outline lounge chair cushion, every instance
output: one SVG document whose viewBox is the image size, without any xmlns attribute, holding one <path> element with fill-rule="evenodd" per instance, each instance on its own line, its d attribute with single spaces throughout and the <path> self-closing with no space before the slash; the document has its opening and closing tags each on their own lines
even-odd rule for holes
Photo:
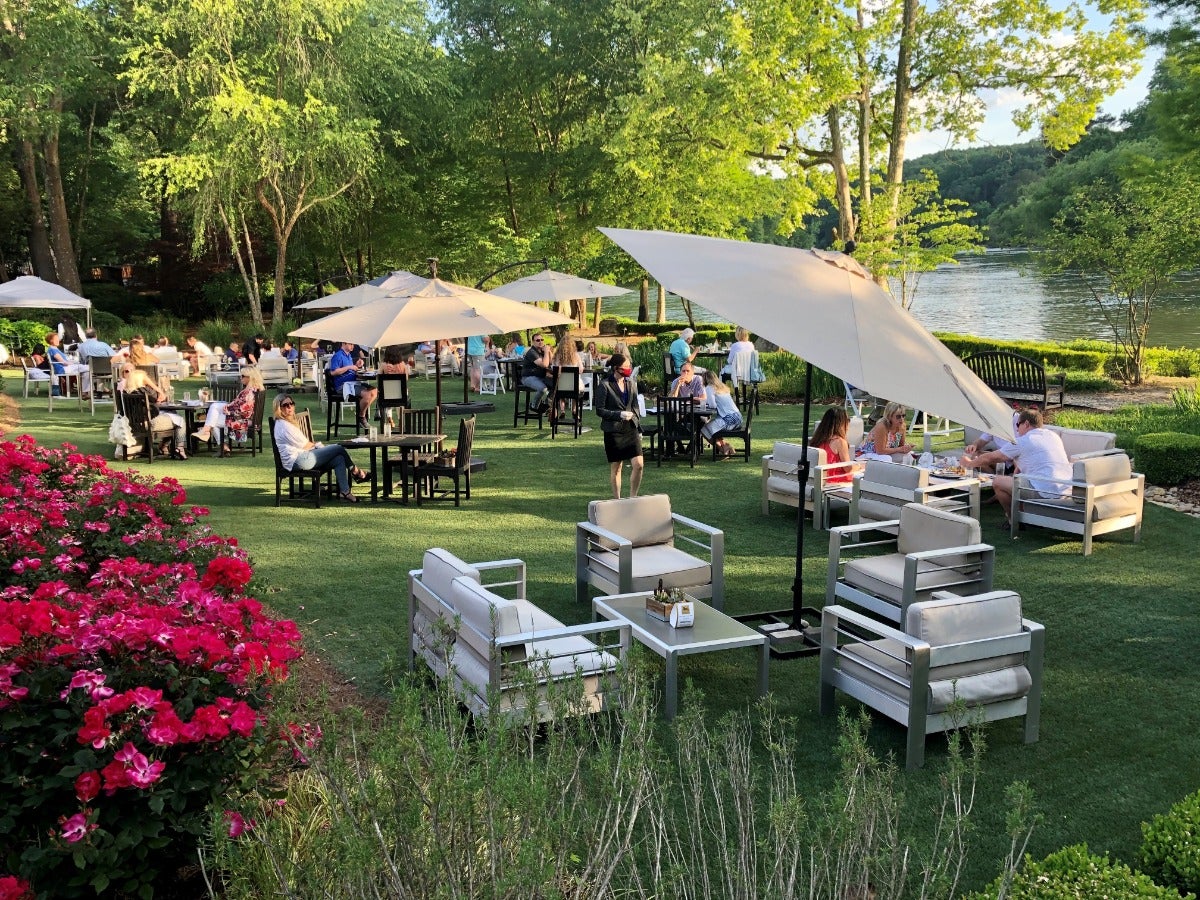
<svg viewBox="0 0 1200 900">
<path fill-rule="evenodd" d="M 1132 479 L 1132 467 L 1129 457 L 1124 454 L 1112 454 L 1078 461 L 1073 464 L 1073 480 L 1092 485 L 1106 485 Z M 1141 508 L 1141 500 L 1134 490 L 1126 492 L 1097 497 L 1094 504 L 1093 521 L 1100 521 L 1125 515 L 1136 514 Z M 1076 487 L 1073 492 L 1076 499 L 1082 503 L 1085 492 L 1084 488 Z"/>
<path fill-rule="evenodd" d="M 940 678 L 934 681 L 932 671 L 928 691 L 928 713 L 933 714 L 944 712 L 957 697 L 969 706 L 1018 698 L 1027 694 L 1033 682 L 1026 666 L 1020 665 L 954 678 Z M 909 702 L 910 679 L 905 660 L 907 650 L 901 643 L 888 639 L 843 645 L 840 666 L 846 674 L 905 704 Z M 890 674 L 891 678 L 874 670 L 881 669 Z"/>
<path fill-rule="evenodd" d="M 422 581 L 429 590 L 447 602 L 450 602 L 452 584 L 455 578 L 465 575 L 478 583 L 482 581 L 478 569 L 441 548 L 433 548 L 426 551 L 423 558 Z"/>
<path fill-rule="evenodd" d="M 889 554 L 879 556 L 865 557 L 848 561 L 844 568 L 843 579 L 845 583 L 874 596 L 886 599 L 898 605 L 902 602 L 905 558 L 902 554 Z M 922 561 L 918 566 L 915 596 L 919 599 L 929 598 L 933 591 L 953 588 L 966 577 L 973 577 L 975 572 L 962 573 L 954 569 L 948 569 L 936 562 Z"/>
<path fill-rule="evenodd" d="M 799 497 L 799 485 L 797 472 L 800 464 L 802 445 L 786 442 L 775 442 L 773 456 L 770 465 L 767 486 L 770 491 L 794 497 Z M 828 460 L 824 450 L 810 446 L 807 453 L 811 468 L 825 465 Z M 811 477 L 805 491 L 805 501 L 811 501 L 813 488 Z"/>
<path fill-rule="evenodd" d="M 980 523 L 976 519 L 939 509 L 934 506 L 911 503 L 902 507 L 899 514 L 900 524 L 898 532 L 897 551 L 904 554 L 977 544 L 981 541 Z M 971 561 L 964 556 L 952 556 L 939 560 L 944 565 L 964 565 Z"/>
<path fill-rule="evenodd" d="M 663 494 L 633 498 L 591 501 L 588 508 L 588 518 L 591 523 L 614 533 L 631 542 L 635 548 L 653 545 L 669 545 L 673 539 L 674 531 L 669 497 Z"/>
<path fill-rule="evenodd" d="M 1020 634 L 1022 629 L 1021 597 L 1013 591 L 993 591 L 966 597 L 935 597 L 928 601 L 915 603 L 908 608 L 904 632 L 935 647 Z M 936 666 L 931 670 L 930 681 L 949 680 L 1010 667 L 1020 667 L 1023 663 L 1023 653 L 969 662 Z"/>
<path fill-rule="evenodd" d="M 1077 455 L 1115 449 L 1116 445 L 1116 437 L 1115 433 L 1066 428 L 1060 426 L 1046 425 L 1046 429 L 1059 435 L 1069 459 L 1073 459 Z"/>
<path fill-rule="evenodd" d="M 692 586 L 710 584 L 712 579 L 711 565 L 702 560 L 668 545 L 634 547 L 631 556 L 631 591 L 655 590 L 660 578 L 665 588 L 686 588 Z M 595 553 L 590 556 L 588 564 L 592 571 L 613 583 L 619 583 L 616 554 Z"/>
</svg>

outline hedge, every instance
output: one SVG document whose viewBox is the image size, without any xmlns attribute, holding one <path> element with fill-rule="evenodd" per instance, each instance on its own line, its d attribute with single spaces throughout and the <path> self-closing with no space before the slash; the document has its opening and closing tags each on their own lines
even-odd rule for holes
<svg viewBox="0 0 1200 900">
<path fill-rule="evenodd" d="M 1065 848 L 1037 862 L 1027 859 L 1021 870 L 1015 875 L 1004 896 L 1009 900 L 1079 900 L 1085 898 L 1156 898 L 1160 900 L 1182 900 L 1174 889 L 1157 885 L 1148 876 L 1133 872 L 1128 866 L 1089 853 L 1085 844 Z M 997 879 L 989 888 L 969 896 L 968 900 L 991 900 L 999 895 L 1002 879 Z M 1194 895 L 1188 893 L 1186 897 L 1195 900 Z"/>
<path fill-rule="evenodd" d="M 1200 893 L 1200 790 L 1179 801 L 1167 814 L 1155 816 L 1151 822 L 1142 824 L 1143 838 L 1140 855 L 1143 870 L 1161 884 L 1175 888 L 1180 892 Z"/>
<path fill-rule="evenodd" d="M 1200 477 L 1200 435 L 1178 432 L 1153 432 L 1140 435 L 1136 438 L 1133 449 L 1137 469 L 1144 474 L 1148 483 L 1163 486 L 1177 485 L 1187 480 Z"/>
</svg>

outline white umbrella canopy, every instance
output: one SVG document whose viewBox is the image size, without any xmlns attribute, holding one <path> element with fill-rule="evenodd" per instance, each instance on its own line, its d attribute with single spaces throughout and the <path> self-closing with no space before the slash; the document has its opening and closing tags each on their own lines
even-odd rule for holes
<svg viewBox="0 0 1200 900">
<path fill-rule="evenodd" d="M 418 290 L 428 284 L 429 279 L 404 270 L 397 270 L 327 296 L 294 305 L 293 309 L 323 310 L 344 309 L 359 306 L 398 291 L 407 293 Z"/>
<path fill-rule="evenodd" d="M 468 287 L 433 278 L 421 289 L 402 294 L 392 292 L 364 305 L 334 313 L 296 328 L 290 335 L 343 342 L 352 342 L 365 347 L 378 347 L 418 341 L 491 334 L 573 323 L 570 317 L 496 296 Z M 441 408 L 441 368 L 439 364 L 435 369 L 437 405 Z"/>
<path fill-rule="evenodd" d="M 317 339 L 352 342 L 369 348 L 420 341 L 498 333 L 572 323 L 570 317 L 434 278 L 418 290 L 402 293 L 391 292 L 363 305 L 332 314 L 300 326 L 289 334 Z"/>
<path fill-rule="evenodd" d="M 1012 410 L 955 355 L 880 288 L 860 264 L 845 254 L 666 232 L 600 228 L 603 233 L 624 249 L 666 287 L 732 322 L 741 324 L 825 371 L 871 393 L 999 435 L 1012 436 Z"/>
<path fill-rule="evenodd" d="M 625 289 L 602 282 L 585 279 L 569 274 L 547 269 L 537 273 L 491 289 L 488 293 L 523 302 L 554 301 L 566 301 L 574 299 L 620 296 L 630 292 Z"/>
</svg>

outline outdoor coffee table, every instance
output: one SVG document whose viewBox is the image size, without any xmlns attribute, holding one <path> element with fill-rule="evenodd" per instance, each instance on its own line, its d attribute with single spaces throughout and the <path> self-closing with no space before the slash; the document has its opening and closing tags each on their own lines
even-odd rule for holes
<svg viewBox="0 0 1200 900">
<path fill-rule="evenodd" d="M 676 715 L 678 700 L 678 656 L 750 647 L 759 647 L 759 696 L 765 695 L 768 690 L 769 642 L 765 634 L 747 626 L 704 603 L 687 597 L 695 606 L 695 623 L 692 627 L 676 628 L 651 616 L 645 611 L 645 601 L 650 592 L 603 596 L 593 599 L 593 618 L 628 623 L 635 639 L 664 659 L 666 664 L 665 715 L 669 720 Z"/>
</svg>

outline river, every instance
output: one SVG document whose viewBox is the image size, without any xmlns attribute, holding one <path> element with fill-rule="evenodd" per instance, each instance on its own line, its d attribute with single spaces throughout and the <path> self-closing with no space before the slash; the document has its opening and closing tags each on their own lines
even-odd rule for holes
<svg viewBox="0 0 1200 900">
<path fill-rule="evenodd" d="M 1113 339 L 1099 306 L 1076 275 L 1044 275 L 1034 268 L 1034 254 L 1021 250 L 992 250 L 980 256 L 963 256 L 958 264 L 945 265 L 921 276 L 911 312 L 929 329 L 998 338 L 1066 341 L 1080 338 Z M 1149 337 L 1150 346 L 1200 347 L 1200 273 L 1193 272 L 1179 277 L 1174 285 L 1162 292 L 1152 309 Z M 637 318 L 637 295 L 606 299 L 602 307 L 606 314 Z M 678 297 L 668 296 L 668 320 L 685 319 Z M 718 318 L 695 306 L 697 321 L 713 321 Z"/>
</svg>

